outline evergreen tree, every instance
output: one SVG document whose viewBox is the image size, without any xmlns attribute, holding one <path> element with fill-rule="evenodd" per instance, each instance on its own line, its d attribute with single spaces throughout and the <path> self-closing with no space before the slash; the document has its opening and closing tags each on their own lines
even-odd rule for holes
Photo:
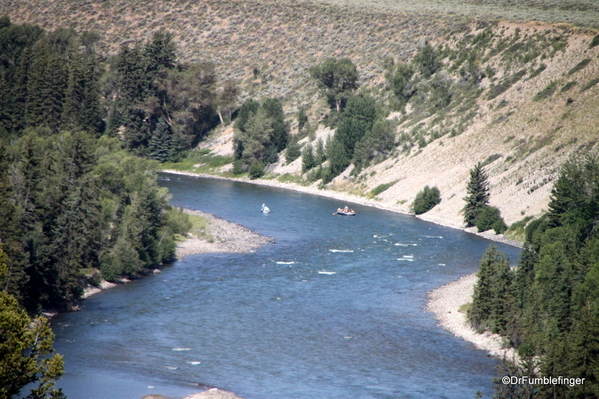
<svg viewBox="0 0 599 399">
<path fill-rule="evenodd" d="M 99 89 L 100 72 L 98 68 L 98 62 L 95 53 L 90 53 L 84 59 L 83 65 L 84 83 L 82 95 L 82 104 L 80 112 L 80 121 L 83 130 L 96 135 L 104 132 L 104 122 L 102 116 L 102 110 L 100 102 L 100 87 Z"/>
<path fill-rule="evenodd" d="M 67 83 L 62 110 L 62 128 L 69 130 L 80 130 L 82 127 L 82 116 L 81 114 L 84 109 L 83 98 L 85 84 L 82 57 L 74 42 L 69 48 L 67 56 L 69 61 L 67 67 Z"/>
<path fill-rule="evenodd" d="M 304 128 L 309 122 L 309 120 L 304 107 L 301 107 L 298 113 L 297 119 L 298 123 L 298 132 L 301 134 L 303 132 Z"/>
<path fill-rule="evenodd" d="M 467 186 L 467 191 L 468 197 L 464 198 L 466 204 L 463 209 L 464 215 L 464 221 L 467 227 L 471 227 L 475 225 L 476 218 L 489 202 L 489 186 L 488 177 L 480 161 L 470 172 L 470 179 Z"/>
<path fill-rule="evenodd" d="M 479 330 L 489 329 L 495 332 L 500 332 L 505 333 L 508 321 L 508 314 L 510 310 L 510 298 L 508 288 L 511 282 L 511 277 L 509 267 L 509 261 L 504 254 L 497 250 L 496 245 L 491 245 L 484 254 L 477 275 L 478 279 L 474 289 L 472 307 L 468 316 L 472 324 Z"/>
<path fill-rule="evenodd" d="M 371 131 L 376 117 L 375 101 L 371 96 L 360 96 L 350 98 L 344 111 L 342 118 L 334 135 L 331 144 L 327 150 L 327 158 L 330 163 L 330 171 L 333 177 L 342 172 L 350 163 L 353 157 L 356 144 L 368 133 Z"/>
<path fill-rule="evenodd" d="M 316 165 L 313 148 L 309 143 L 308 146 L 307 144 L 302 152 L 302 173 L 305 173 L 311 169 L 316 166 Z"/>
<path fill-rule="evenodd" d="M 393 149 L 395 145 L 395 133 L 393 123 L 388 120 L 385 119 L 381 120 L 377 120 L 374 124 L 371 131 L 367 132 L 356 144 L 354 152 L 354 161 L 358 164 L 366 163 L 371 159 L 379 155 L 387 153 Z"/>
<path fill-rule="evenodd" d="M 263 108 L 259 108 L 257 112 L 250 116 L 245 126 L 246 130 L 237 132 L 237 140 L 243 142 L 243 150 L 242 159 L 247 168 L 255 161 L 262 161 L 265 159 L 266 151 L 272 136 L 272 121 L 268 118 L 267 111 Z"/>
<path fill-rule="evenodd" d="M 20 242 L 21 234 L 19 230 L 19 225 L 21 217 L 20 211 L 14 201 L 14 191 L 11 183 L 9 179 L 9 172 L 10 164 L 7 152 L 7 147 L 4 142 L 0 140 L 0 219 L 2 222 L 0 225 L 0 241 L 7 255 L 6 264 L 6 272 L 4 276 L 4 282 L 0 286 L 0 290 L 6 291 L 22 302 L 21 294 L 27 281 L 27 277 L 25 273 L 26 259 L 23 253 L 23 249 Z"/>
<path fill-rule="evenodd" d="M 285 157 L 287 164 L 289 164 L 302 155 L 301 147 L 298 142 L 298 138 L 297 135 L 293 135 L 287 148 L 286 152 Z"/>
<path fill-rule="evenodd" d="M 266 112 L 266 116 L 271 120 L 271 126 L 272 130 L 270 142 L 277 152 L 279 152 L 285 149 L 289 140 L 289 126 L 285 120 L 282 105 L 278 98 L 269 98 L 264 100 L 261 106 Z"/>
<path fill-rule="evenodd" d="M 146 59 L 147 67 L 148 80 L 153 81 L 156 77 L 160 69 L 171 69 L 175 67 L 176 59 L 176 45 L 173 39 L 173 34 L 163 29 L 161 29 L 153 34 L 152 39 L 144 48 L 144 55 Z"/>
<path fill-rule="evenodd" d="M 150 153 L 150 157 L 162 163 L 169 161 L 171 159 L 173 151 L 173 144 L 171 131 L 169 126 L 165 119 L 161 117 L 155 131 L 154 132 L 148 146 Z"/>
<path fill-rule="evenodd" d="M 582 398 L 599 397 L 599 314 L 597 307 L 588 302 L 586 302 L 574 317 L 575 323 L 571 331 L 568 336 L 567 347 L 568 358 L 565 367 L 570 378 L 584 378 L 586 383 L 572 387 L 568 393 L 568 397 L 577 398 Z"/>
</svg>

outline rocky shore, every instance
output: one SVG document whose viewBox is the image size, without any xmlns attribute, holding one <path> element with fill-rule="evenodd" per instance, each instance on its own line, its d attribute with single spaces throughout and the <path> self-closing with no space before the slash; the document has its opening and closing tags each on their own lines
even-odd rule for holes
<svg viewBox="0 0 599 399">
<path fill-rule="evenodd" d="M 208 390 L 200 393 L 198 393 L 187 396 L 182 399 L 243 399 L 233 393 L 215 388 L 212 388 Z M 172 399 L 166 396 L 160 395 L 147 395 L 141 399 Z"/>
<path fill-rule="evenodd" d="M 501 336 L 487 332 L 479 334 L 471 327 L 466 318 L 466 314 L 460 311 L 461 306 L 471 302 L 474 288 L 477 280 L 476 273 L 472 273 L 457 280 L 437 288 L 429 293 L 429 299 L 427 305 L 427 309 L 433 313 L 438 321 L 440 326 L 460 338 L 471 343 L 478 349 L 487 351 L 489 355 L 494 357 L 505 358 L 510 361 L 517 362 L 518 358 L 516 351 L 512 348 L 506 348 L 504 344 Z"/>
</svg>

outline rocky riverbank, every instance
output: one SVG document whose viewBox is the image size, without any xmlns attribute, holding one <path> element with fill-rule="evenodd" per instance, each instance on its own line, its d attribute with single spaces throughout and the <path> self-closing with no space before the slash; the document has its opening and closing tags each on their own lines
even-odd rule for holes
<svg viewBox="0 0 599 399">
<path fill-rule="evenodd" d="M 190 395 L 183 399 L 243 399 L 233 393 L 215 388 L 212 388 L 203 392 Z M 160 395 L 147 395 L 141 399 L 172 399 L 166 396 Z"/>
<path fill-rule="evenodd" d="M 427 305 L 427 309 L 433 313 L 438 321 L 440 326 L 460 338 L 471 343 L 478 349 L 487 351 L 490 356 L 502 358 L 516 362 L 518 358 L 516 351 L 512 348 L 506 348 L 503 342 L 504 340 L 501 336 L 487 332 L 480 334 L 475 331 L 467 321 L 465 312 L 460 311 L 460 307 L 465 304 L 472 302 L 473 291 L 477 280 L 476 273 L 472 273 L 457 280 L 437 288 L 429 293 L 429 299 Z"/>
</svg>

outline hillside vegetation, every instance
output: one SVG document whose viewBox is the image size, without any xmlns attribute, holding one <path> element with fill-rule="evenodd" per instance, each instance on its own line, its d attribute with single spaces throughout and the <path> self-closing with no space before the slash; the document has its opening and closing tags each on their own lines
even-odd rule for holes
<svg viewBox="0 0 599 399">
<path fill-rule="evenodd" d="M 246 99 L 280 98 L 294 134 L 297 130 L 296 113 L 305 108 L 313 127 L 329 112 L 308 69 L 331 57 L 347 57 L 358 66 L 360 91 L 376 97 L 380 112 L 397 121 L 396 150 L 368 161 L 358 173 L 349 170 L 327 187 L 369 197 L 376 188 L 376 199 L 386 206 L 408 210 L 417 193 L 427 185 L 440 188 L 441 203 L 423 217 L 461 227 L 463 200 L 469 168 L 478 162 L 484 162 L 491 181 L 491 205 L 497 206 L 509 225 L 528 216 L 538 216 L 548 203 L 550 189 L 561 165 L 574 154 L 593 149 L 597 139 L 597 81 L 599 73 L 596 25 L 599 8 L 593 1 L 524 1 L 515 6 L 507 2 L 474 2 L 453 0 L 444 2 L 370 1 L 277 2 L 271 1 L 177 1 L 157 4 L 144 1 L 37 2 L 24 0 L 4 3 L 0 7 L 15 22 L 37 23 L 48 30 L 64 24 L 79 31 L 94 30 L 101 36 L 97 45 L 99 54 L 116 54 L 123 41 L 147 40 L 160 28 L 171 30 L 181 60 L 213 62 L 220 81 L 234 81 L 241 89 L 240 103 Z M 442 66 L 435 75 L 415 82 L 421 94 L 403 102 L 393 92 L 393 79 L 398 64 L 410 62 L 427 41 L 432 45 Z M 319 186 L 305 174 L 301 181 L 288 175 L 301 175 L 301 159 L 287 166 L 282 156 L 279 165 L 270 168 L 270 178 L 284 174 L 284 180 Z M 219 145 L 219 154 L 232 155 L 232 131 L 216 129 L 211 143 Z M 447 104 L 437 103 L 440 96 L 446 96 Z"/>
</svg>

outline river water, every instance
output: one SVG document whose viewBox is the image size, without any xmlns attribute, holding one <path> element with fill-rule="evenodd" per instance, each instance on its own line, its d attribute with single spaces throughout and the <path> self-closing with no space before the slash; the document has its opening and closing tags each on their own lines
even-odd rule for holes
<svg viewBox="0 0 599 399">
<path fill-rule="evenodd" d="M 336 208 L 345 204 L 326 198 L 273 188 L 222 180 L 164 175 L 159 182 L 171 191 L 173 205 L 202 210 L 243 225 L 272 238 L 275 242 L 249 254 L 215 254 L 191 256 L 164 269 L 161 273 L 106 291 L 83 302 L 83 311 L 59 315 L 52 321 L 56 335 L 55 348 L 66 357 L 66 373 L 59 385 L 71 399 L 138 399 L 151 393 L 180 397 L 214 386 L 234 392 L 247 399 L 450 398 L 473 398 L 478 389 L 490 397 L 495 368 L 500 362 L 438 327 L 433 315 L 425 310 L 428 291 L 476 270 L 482 254 L 491 243 L 476 236 L 395 213 L 347 203 L 359 213 L 354 217 L 332 216 Z M 499 244 L 499 248 L 515 262 L 519 249 Z M 271 214 L 260 213 L 262 202 L 271 207 Z"/>
</svg>

